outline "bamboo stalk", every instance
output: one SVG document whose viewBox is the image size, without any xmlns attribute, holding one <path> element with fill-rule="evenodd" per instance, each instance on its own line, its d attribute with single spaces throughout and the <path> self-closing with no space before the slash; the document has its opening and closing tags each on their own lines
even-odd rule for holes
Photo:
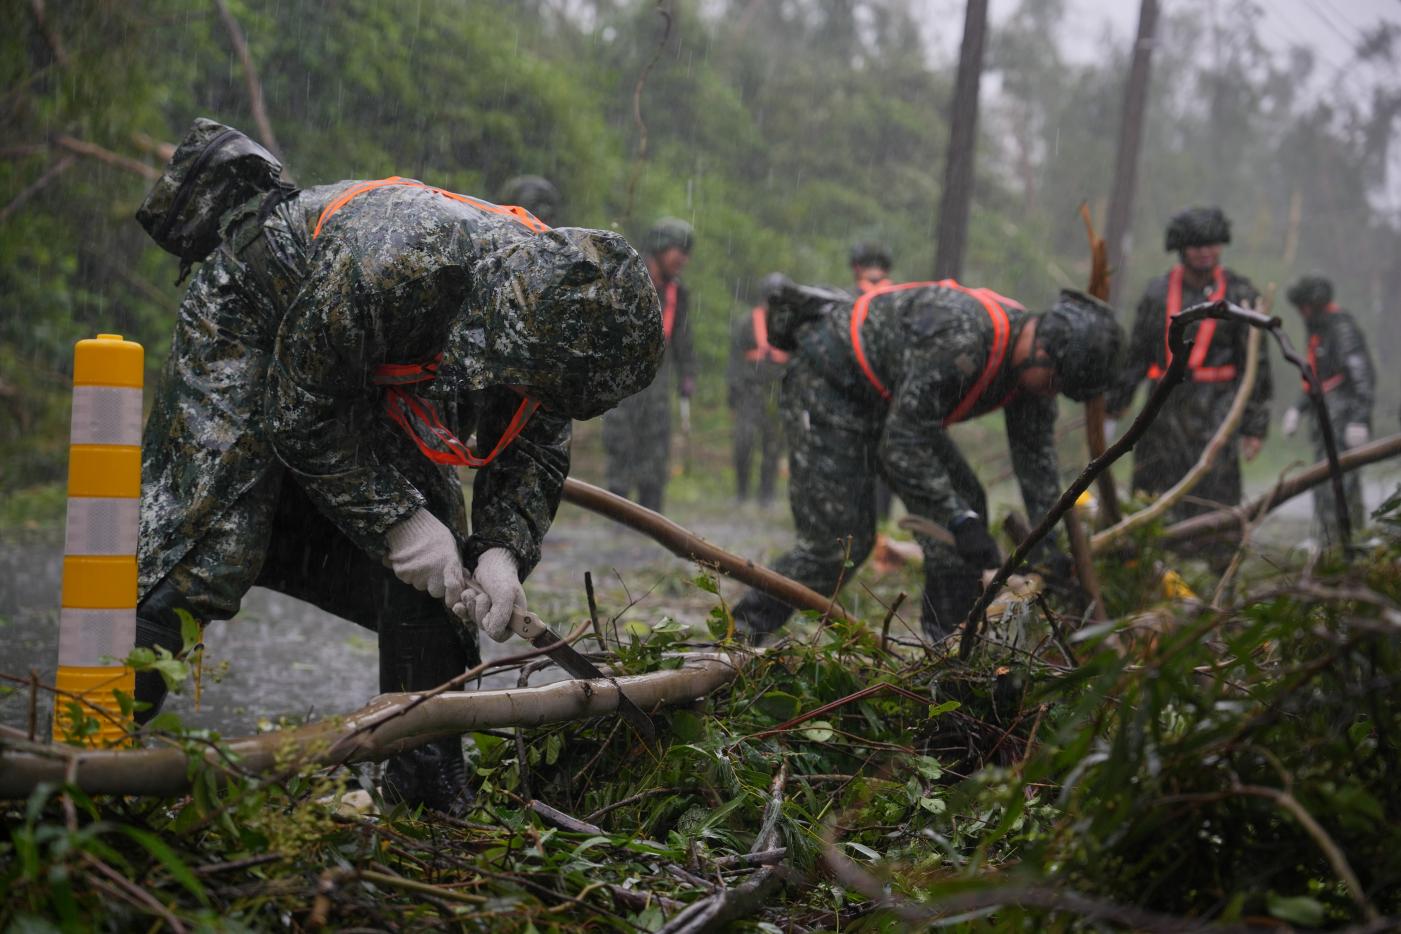
<svg viewBox="0 0 1401 934">
<path fill-rule="evenodd" d="M 530 689 L 471 692 L 447 692 L 419 701 L 420 694 L 385 693 L 353 713 L 308 724 L 298 729 L 231 740 L 224 749 L 244 773 L 271 773 L 304 766 L 326 766 L 380 760 L 436 739 L 488 727 L 534 726 L 607 715 L 616 710 L 621 689 L 643 708 L 686 703 L 707 695 L 736 678 L 738 662 L 726 654 L 690 654 L 682 668 L 600 681 L 570 680 Z M 27 797 L 40 782 L 63 783 L 68 769 L 73 768 L 72 782 L 86 793 L 167 796 L 187 791 L 197 770 L 185 750 L 177 747 L 96 751 L 28 743 L 7 731 L 0 734 L 0 799 Z M 208 749 L 199 754 L 207 766 L 222 770 L 219 751 Z"/>
</svg>

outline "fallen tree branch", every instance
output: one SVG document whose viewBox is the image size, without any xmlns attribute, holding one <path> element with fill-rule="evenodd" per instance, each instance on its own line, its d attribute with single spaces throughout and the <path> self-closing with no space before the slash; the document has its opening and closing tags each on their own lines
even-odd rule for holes
<svg viewBox="0 0 1401 934">
<path fill-rule="evenodd" d="M 568 680 L 530 689 L 442 693 L 420 703 L 418 694 L 394 693 L 380 695 L 358 711 L 291 730 L 230 740 L 223 749 L 247 774 L 282 773 L 289 768 L 334 765 L 380 760 L 435 739 L 486 727 L 533 726 L 608 715 L 615 712 L 621 690 L 644 708 L 689 702 L 709 694 L 735 678 L 738 666 L 727 654 L 691 654 L 682 668 L 601 681 Z M 0 799 L 27 797 L 40 782 L 62 783 L 70 766 L 74 785 L 89 794 L 170 796 L 190 788 L 200 764 L 224 771 L 216 749 L 194 753 L 175 747 L 128 750 L 92 750 L 55 746 L 35 750 L 6 733 L 0 735 Z M 345 737 L 355 735 L 358 741 L 345 744 Z"/>
<path fill-rule="evenodd" d="M 13 199 L 0 210 L 0 224 L 5 221 L 31 198 L 73 165 L 77 158 L 72 155 L 65 155 L 57 161 L 36 179 L 17 193 Z"/>
<path fill-rule="evenodd" d="M 844 611 L 834 600 L 759 564 L 713 545 L 664 516 L 596 486 L 573 478 L 565 478 L 563 499 L 610 518 L 650 537 L 677 556 L 712 567 L 730 577 L 799 609 L 811 609 L 844 620 L 849 619 Z"/>
<path fill-rule="evenodd" d="M 1258 375 L 1261 339 L 1259 331 L 1252 328 L 1248 337 L 1245 369 L 1227 415 L 1202 451 L 1196 463 L 1169 489 L 1156 497 L 1151 504 L 1092 536 L 1090 540 L 1092 553 L 1101 553 L 1116 541 L 1129 533 L 1158 519 L 1176 505 L 1205 478 L 1234 436 L 1243 418 Z"/>
<path fill-rule="evenodd" d="M 30 10 L 36 27 L 44 39 L 56 64 L 61 68 L 68 67 L 70 59 L 64 46 L 59 36 L 48 20 L 45 0 L 30 0 Z"/>
<path fill-rule="evenodd" d="M 1163 532 L 1162 541 L 1166 544 L 1177 544 L 1240 527 L 1247 521 L 1247 517 L 1260 514 L 1262 509 L 1267 513 L 1287 501 L 1330 479 L 1330 464 L 1324 459 L 1288 479 L 1282 481 L 1267 493 L 1237 508 L 1222 509 L 1189 518 L 1169 526 Z M 1341 472 L 1347 472 L 1374 463 L 1401 455 L 1401 434 L 1396 434 L 1350 449 L 1339 456 L 1338 461 Z"/>
<path fill-rule="evenodd" d="M 1099 475 L 1132 448 L 1151 425 L 1172 391 L 1185 378 L 1188 355 L 1193 342 L 1186 337 L 1186 328 L 1206 318 L 1242 321 L 1252 326 L 1269 329 L 1280 341 L 1287 341 L 1280 332 L 1280 320 L 1221 301 L 1197 305 L 1182 312 L 1174 318 L 1168 329 L 1169 364 L 1166 372 L 1135 419 L 1103 456 L 1093 459 L 1030 533 L 1013 551 L 984 587 L 983 591 L 965 619 L 959 652 L 960 658 L 966 659 L 971 653 L 979 632 L 983 615 L 1002 585 L 1033 549 L 1075 504 L 1078 498 Z"/>
<path fill-rule="evenodd" d="M 53 137 L 53 143 L 71 152 L 97 160 L 132 173 L 140 175 L 149 180 L 154 181 L 160 177 L 160 171 L 155 168 L 137 160 L 118 154 L 99 145 L 63 134 Z"/>
</svg>

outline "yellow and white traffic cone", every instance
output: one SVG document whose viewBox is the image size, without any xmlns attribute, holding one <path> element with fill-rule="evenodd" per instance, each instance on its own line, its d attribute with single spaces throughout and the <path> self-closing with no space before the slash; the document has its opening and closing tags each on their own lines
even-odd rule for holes
<svg viewBox="0 0 1401 934">
<path fill-rule="evenodd" d="M 78 342 L 75 348 L 66 536 L 59 629 L 59 649 L 53 731 L 55 740 L 109 746 L 125 739 L 126 725 L 114 693 L 134 694 L 134 671 L 117 661 L 129 655 L 134 647 L 137 594 L 137 547 L 141 477 L 142 394 L 144 383 L 144 351 L 141 345 L 107 333 Z M 96 720 L 95 733 L 79 729 L 81 722 Z M 83 715 L 75 721 L 71 706 L 77 700 Z"/>
</svg>

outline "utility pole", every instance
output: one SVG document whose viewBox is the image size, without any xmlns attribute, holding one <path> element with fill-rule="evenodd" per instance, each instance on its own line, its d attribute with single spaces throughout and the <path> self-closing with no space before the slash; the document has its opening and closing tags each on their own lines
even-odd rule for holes
<svg viewBox="0 0 1401 934">
<path fill-rule="evenodd" d="M 973 187 L 979 90 L 983 64 L 988 0 L 967 0 L 965 26 L 950 116 L 950 135 L 943 191 L 938 218 L 934 278 L 958 277 L 962 270 Z"/>
<path fill-rule="evenodd" d="M 1109 203 L 1106 236 L 1111 277 L 1110 303 L 1118 307 L 1123 294 L 1125 261 L 1130 249 L 1132 209 L 1135 192 L 1137 166 L 1142 137 L 1152 52 L 1158 15 L 1158 0 L 1142 0 L 1137 33 L 1133 50 L 1129 79 L 1125 95 L 1118 140 L 1112 192 Z"/>
</svg>

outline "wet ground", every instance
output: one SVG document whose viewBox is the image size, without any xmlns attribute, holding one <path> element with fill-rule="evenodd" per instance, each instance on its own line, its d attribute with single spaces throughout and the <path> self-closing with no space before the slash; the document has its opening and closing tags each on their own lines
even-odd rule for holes
<svg viewBox="0 0 1401 934">
<path fill-rule="evenodd" d="M 243 735 L 285 717 L 298 720 L 353 710 L 378 692 L 374 634 L 279 594 L 255 588 L 236 619 L 212 624 L 206 631 L 206 672 L 199 710 L 188 694 L 174 697 L 169 707 L 191 725 L 217 729 L 225 735 Z M 592 572 L 603 618 L 652 623 L 667 615 L 699 625 L 715 598 L 689 582 L 698 572 L 643 536 L 566 503 L 546 541 L 543 561 L 527 585 L 532 607 L 563 633 L 587 617 L 583 572 Z M 62 551 L 61 529 L 50 528 L 5 535 L 0 551 L 0 673 L 24 676 L 34 669 L 43 683 L 52 683 Z M 768 562 L 791 541 L 791 521 L 785 504 L 763 510 L 715 495 L 691 493 L 674 497 L 671 517 L 719 546 Z M 1311 497 L 1303 495 L 1282 507 L 1258 530 L 1257 541 L 1262 549 L 1287 550 L 1309 535 Z M 888 602 L 900 588 L 912 589 L 912 575 L 878 578 L 869 564 L 847 591 L 847 599 L 865 603 L 864 613 L 879 615 L 865 587 Z M 27 690 L 0 698 L 0 723 L 23 728 L 28 718 Z M 1396 474 L 1373 471 L 1368 477 L 1368 507 L 1373 509 L 1396 484 Z M 487 642 L 483 651 L 492 658 L 523 651 L 525 644 L 516 639 L 500 645 Z M 485 687 L 515 685 L 515 672 L 488 676 Z M 1010 488 L 994 491 L 994 512 L 1014 494 Z M 41 700 L 38 719 L 42 735 L 50 717 L 46 698 Z M 533 685 L 561 676 L 551 667 L 532 676 Z M 725 581 L 721 594 L 732 603 L 742 589 Z M 903 616 L 916 626 L 918 602 L 913 600 Z M 1270 482 L 1250 483 L 1252 495 Z"/>
</svg>

